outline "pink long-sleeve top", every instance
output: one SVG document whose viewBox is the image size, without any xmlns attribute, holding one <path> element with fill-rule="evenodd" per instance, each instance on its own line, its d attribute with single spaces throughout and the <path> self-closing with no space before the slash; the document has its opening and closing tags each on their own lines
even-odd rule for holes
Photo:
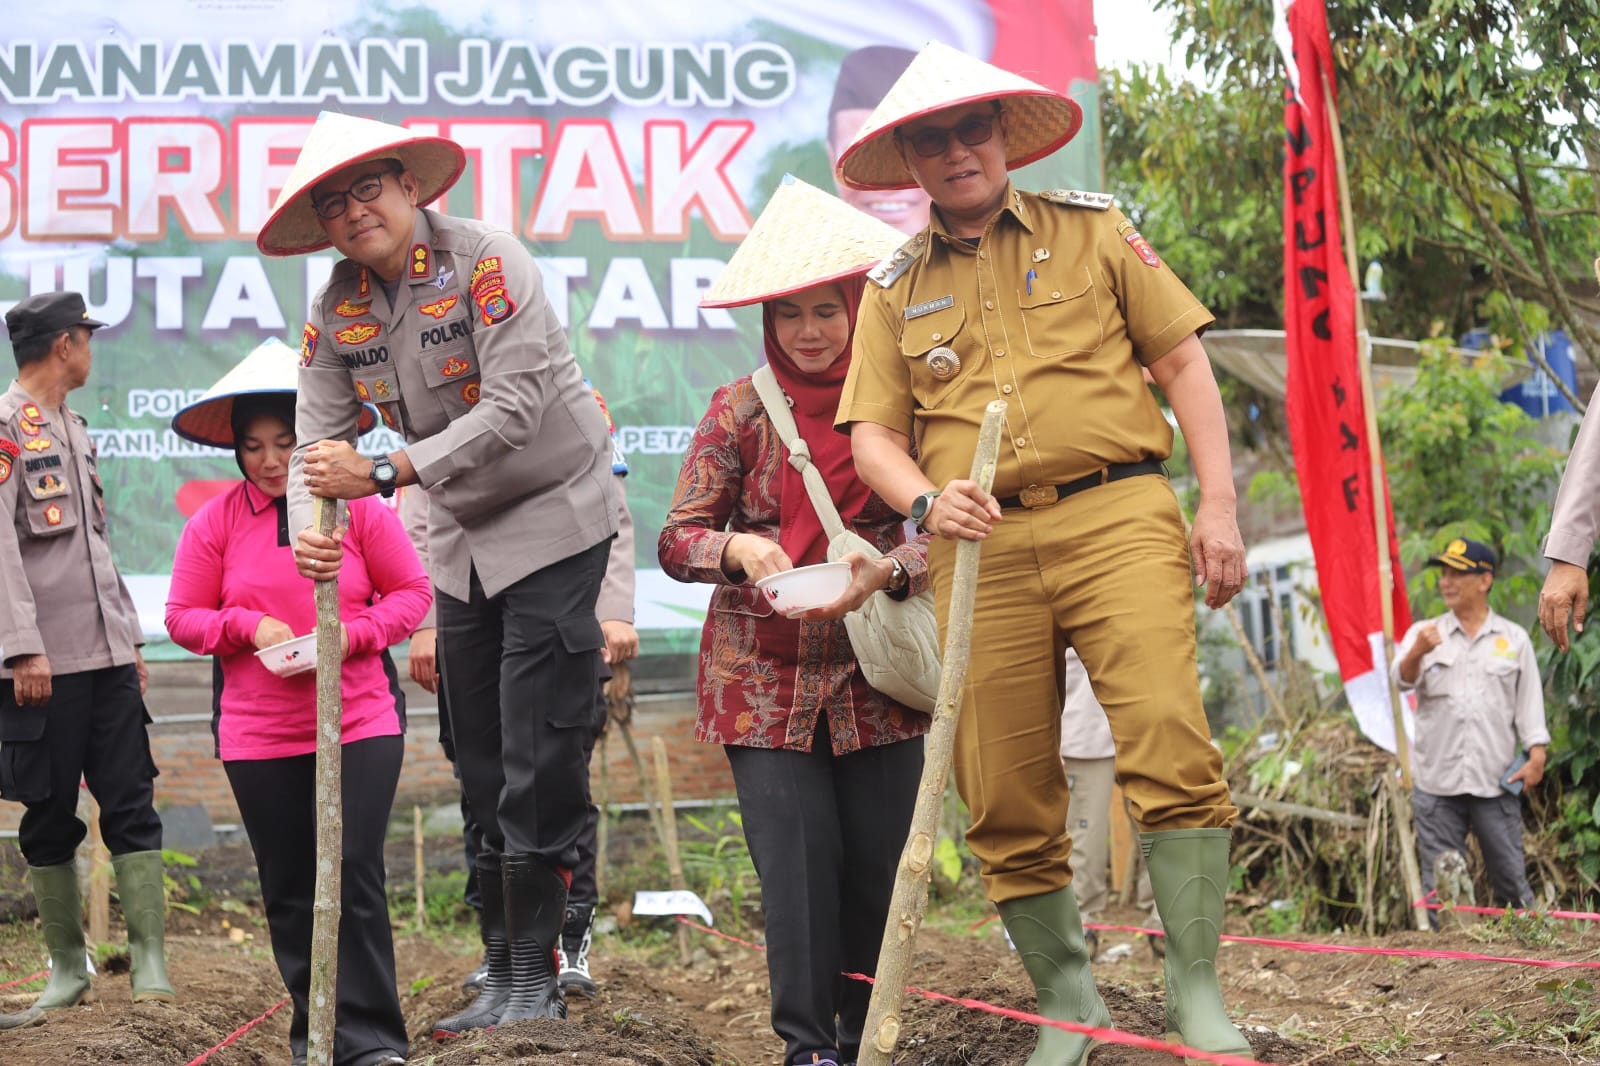
<svg viewBox="0 0 1600 1066">
<path fill-rule="evenodd" d="M 175 554 L 165 622 L 174 642 L 195 653 L 220 657 L 224 679 L 218 743 L 223 760 L 254 760 L 302 755 L 315 751 L 316 692 L 314 671 L 282 679 L 270 673 L 255 655 L 254 636 L 260 621 L 270 614 L 302 636 L 315 630 L 313 583 L 296 572 L 291 548 L 279 544 L 279 519 L 274 500 L 247 481 L 206 503 L 185 526 Z M 377 499 L 351 500 L 339 584 L 340 613 L 350 641 L 342 676 L 344 743 L 401 732 L 393 698 L 379 658 L 381 650 L 408 637 L 429 608 L 432 596 L 426 576 L 397 516 Z"/>
</svg>

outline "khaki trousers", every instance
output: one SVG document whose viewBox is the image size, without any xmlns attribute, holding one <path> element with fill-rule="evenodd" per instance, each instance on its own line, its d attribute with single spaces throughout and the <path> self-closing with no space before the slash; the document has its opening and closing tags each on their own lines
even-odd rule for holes
<svg viewBox="0 0 1600 1066">
<path fill-rule="evenodd" d="M 1194 624 L 1194 597 L 1185 526 L 1167 479 L 1152 474 L 1098 486 L 1044 508 L 1008 510 L 982 545 L 969 666 L 956 739 L 954 767 L 957 786 L 973 817 L 966 841 L 980 861 L 989 898 L 999 903 L 1058 890 L 1071 882 L 1068 792 L 1059 753 L 1064 651 L 1069 644 L 1079 652 L 1109 723 L 1115 744 L 1118 776 L 1141 831 L 1229 827 L 1237 814 L 1221 775 L 1221 754 L 1212 746 L 1199 692 Z M 936 538 L 930 549 L 930 571 L 942 630 L 946 631 L 956 543 Z"/>
</svg>

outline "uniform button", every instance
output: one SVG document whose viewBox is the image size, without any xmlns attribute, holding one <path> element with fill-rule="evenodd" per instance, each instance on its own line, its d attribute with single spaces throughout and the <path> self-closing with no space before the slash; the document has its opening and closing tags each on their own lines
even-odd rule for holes
<svg viewBox="0 0 1600 1066">
<path fill-rule="evenodd" d="M 985 304 L 986 309 L 992 310 L 994 307 L 993 301 L 986 301 Z"/>
<path fill-rule="evenodd" d="M 1058 299 L 1062 296 L 1060 291 L 1052 291 L 1051 295 L 1052 299 Z"/>
<path fill-rule="evenodd" d="M 942 333 L 938 332 L 931 333 L 931 339 L 934 341 L 938 341 L 942 340 Z"/>
<path fill-rule="evenodd" d="M 1027 444 L 1027 439 L 1023 437 L 1017 437 L 1014 442 L 1017 448 L 1024 448 Z"/>
<path fill-rule="evenodd" d="M 1006 353 L 1004 350 L 996 350 L 994 354 L 997 358 L 1000 357 L 1004 357 Z"/>
<path fill-rule="evenodd" d="M 981 260 L 986 260 L 986 252 L 980 251 L 976 257 Z"/>
<path fill-rule="evenodd" d="M 1003 385 L 1001 390 L 1004 394 L 1009 395 L 1014 391 L 1013 386 L 1009 384 Z"/>
</svg>

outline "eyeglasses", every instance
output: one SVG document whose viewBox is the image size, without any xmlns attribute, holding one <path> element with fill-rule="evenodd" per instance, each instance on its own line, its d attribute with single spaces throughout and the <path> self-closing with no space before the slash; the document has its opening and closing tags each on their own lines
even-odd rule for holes
<svg viewBox="0 0 1600 1066">
<path fill-rule="evenodd" d="M 361 203 L 367 203 L 376 199 L 382 192 L 384 175 L 400 173 L 400 168 L 392 164 L 386 169 L 364 175 L 356 180 L 350 187 L 341 192 L 333 192 L 313 201 L 313 210 L 323 220 L 332 220 L 342 215 L 347 209 L 349 197 Z"/>
<path fill-rule="evenodd" d="M 1000 112 L 970 116 L 951 128 L 924 128 L 904 138 L 918 157 L 931 158 L 942 154 L 947 150 L 952 133 L 964 146 L 973 147 L 989 142 L 993 134 L 994 124 Z"/>
</svg>

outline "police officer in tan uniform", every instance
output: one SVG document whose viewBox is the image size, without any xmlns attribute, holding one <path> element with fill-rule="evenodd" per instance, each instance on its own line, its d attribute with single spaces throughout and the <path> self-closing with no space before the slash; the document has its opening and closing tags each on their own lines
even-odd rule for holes
<svg viewBox="0 0 1600 1066">
<path fill-rule="evenodd" d="M 1082 112 L 1061 94 L 933 43 L 915 59 L 840 158 L 839 174 L 857 186 L 920 185 L 934 201 L 931 224 L 871 273 L 837 425 L 850 429 L 858 471 L 873 489 L 936 536 L 928 558 L 941 617 L 947 615 L 956 540 L 984 540 L 972 635 L 973 653 L 956 744 L 955 778 L 974 819 L 967 838 L 1048 1016 L 1101 1026 L 1111 1019 L 1093 984 L 1070 872 L 1066 784 L 1058 751 L 1065 646 L 1077 649 L 1111 725 L 1118 776 L 1132 805 L 1167 938 L 1168 1033 L 1197 1049 L 1248 1055 L 1250 1046 L 1225 1014 L 1214 970 L 1235 809 L 1205 719 L 1198 686 L 1192 580 L 1202 581 L 1212 607 L 1228 602 L 1245 580 L 1225 421 L 1216 385 L 1198 335 L 1213 319 L 1104 195 L 1074 192 L 1025 193 L 1011 186 L 1006 171 L 1055 151 L 1078 131 Z M 1140 369 L 1162 387 L 1183 430 L 1202 492 L 1191 537 L 1162 470 L 1173 437 Z M 985 405 L 998 398 L 1009 405 L 992 497 L 966 478 Z M 1091 1046 L 1083 1036 L 1049 1028 L 1042 1033 L 1030 1066 L 1079 1066 Z"/>
<path fill-rule="evenodd" d="M 0 398 L 0 743 L 0 797 L 25 804 L 18 842 L 28 865 L 52 966 L 48 984 L 30 1011 L 0 1018 L 0 1029 L 33 1023 L 46 1011 L 75 1005 L 91 999 L 74 852 L 88 831 L 76 814 L 81 777 L 99 805 L 101 833 L 112 857 L 129 936 L 134 1000 L 173 1000 L 165 964 L 162 826 L 152 804 L 154 776 L 143 696 L 146 683 L 142 632 L 132 600 L 112 560 L 96 455 L 83 418 L 65 405 L 68 393 L 86 383 L 92 363 L 92 333 L 105 324 L 90 318 L 80 293 L 39 294 L 22 301 L 4 316 L 18 367 L 17 378 Z"/>
<path fill-rule="evenodd" d="M 256 244 L 265 255 L 294 255 L 332 245 L 345 256 L 314 300 L 305 327 L 289 503 L 300 572 L 317 580 L 337 574 L 340 546 L 311 529 L 311 495 L 348 499 L 419 483 L 428 492 L 430 574 L 437 590 L 438 651 L 465 793 L 485 840 L 479 859 L 483 931 L 490 967 L 481 994 L 467 1012 L 436 1024 L 437 1037 L 531 1017 L 565 1016 L 553 958 L 589 797 L 584 748 L 597 698 L 596 655 L 604 643 L 595 610 L 617 512 L 606 423 L 569 350 L 532 258 L 513 236 L 480 223 L 421 209 L 454 183 L 466 161 L 459 144 L 378 122 L 325 112 L 314 126 Z M 370 401 L 407 447 L 371 462 L 351 446 L 359 410 Z"/>
<path fill-rule="evenodd" d="M 1539 599 L 1539 612 L 1542 628 L 1564 652 L 1569 646 L 1568 625 L 1582 632 L 1588 601 L 1589 585 L 1587 568 L 1600 528 L 1600 415 L 1594 414 L 1597 406 L 1592 399 L 1572 447 L 1554 506 L 1551 525 L 1543 554 L 1552 562 Z"/>
</svg>

